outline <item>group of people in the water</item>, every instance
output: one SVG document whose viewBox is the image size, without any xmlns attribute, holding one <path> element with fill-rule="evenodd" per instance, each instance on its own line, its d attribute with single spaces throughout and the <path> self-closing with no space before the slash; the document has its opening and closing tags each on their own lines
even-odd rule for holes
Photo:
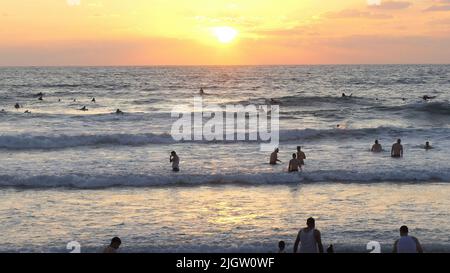
<svg viewBox="0 0 450 273">
<path fill-rule="evenodd" d="M 321 232 L 316 228 L 315 219 L 311 217 L 306 220 L 306 227 L 300 229 L 297 235 L 293 248 L 293 253 L 324 253 L 324 248 L 323 246 Z M 416 237 L 409 235 L 409 230 L 407 226 L 404 225 L 399 228 L 400 237 L 394 242 L 392 253 L 423 253 L 423 249 L 419 241 Z M 105 247 L 102 252 L 108 254 L 117 253 L 122 243 L 121 239 L 118 237 L 113 237 L 110 244 Z M 278 246 L 278 254 L 287 253 L 285 241 L 279 241 Z M 335 249 L 333 244 L 330 244 L 326 251 L 328 253 L 335 253 Z"/>
<path fill-rule="evenodd" d="M 293 248 L 293 253 L 324 253 L 324 248 L 322 242 L 321 233 L 316 227 L 314 218 L 311 217 L 306 220 L 306 227 L 300 229 L 297 235 Z M 423 249 L 418 239 L 415 237 L 409 235 L 409 230 L 407 226 L 404 225 L 399 228 L 400 238 L 395 241 L 393 246 L 392 253 L 423 253 Z M 283 240 L 278 243 L 278 253 L 286 253 L 286 244 Z M 330 244 L 326 251 L 328 253 L 334 253 L 335 251 L 333 244 Z"/>
<path fill-rule="evenodd" d="M 401 139 L 398 139 L 397 142 L 392 145 L 391 152 L 391 157 L 397 158 L 402 157 L 403 157 L 403 151 L 404 153 L 403 146 L 401 143 Z M 371 153 L 372 152 L 378 153 L 383 151 L 383 149 L 381 145 L 378 140 L 375 140 L 375 142 L 372 147 L 371 149 Z M 434 148 L 431 146 L 429 141 L 426 141 L 424 146 L 422 147 L 426 150 L 429 150 Z"/>
<path fill-rule="evenodd" d="M 44 93 L 40 92 L 38 93 L 33 95 L 33 97 L 37 98 L 38 100 L 43 101 L 44 99 Z M 17 102 L 14 106 L 14 107 L 17 111 L 24 107 L 18 103 Z M 86 105 L 78 109 L 80 111 L 89 111 L 89 110 Z M 118 114 L 121 115 L 125 113 L 122 110 L 118 109 L 116 109 L 115 114 Z M 31 114 L 31 111 L 27 109 L 27 110 L 24 111 L 25 114 Z M 91 100 L 92 103 L 96 103 L 96 99 L 94 96 Z M 6 110 L 1 108 L 0 113 L 6 113 Z M 76 97 L 75 99 L 74 97 L 73 102 L 77 102 Z M 58 98 L 58 102 L 60 102 L 63 100 L 59 99 Z"/>
<path fill-rule="evenodd" d="M 302 171 L 302 166 L 306 165 L 305 164 L 306 157 L 305 153 L 301 150 L 301 146 L 297 146 L 297 152 L 292 154 L 292 158 L 289 162 L 288 167 L 288 172 L 297 172 Z M 277 148 L 271 153 L 269 163 L 271 165 L 275 165 L 279 163 L 282 163 L 282 161 L 278 159 L 279 148 Z"/>
</svg>

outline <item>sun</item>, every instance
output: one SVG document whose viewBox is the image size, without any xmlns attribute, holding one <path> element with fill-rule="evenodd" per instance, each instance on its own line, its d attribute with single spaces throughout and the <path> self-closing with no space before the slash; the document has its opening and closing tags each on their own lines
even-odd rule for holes
<svg viewBox="0 0 450 273">
<path fill-rule="evenodd" d="M 216 27 L 211 30 L 213 30 L 213 34 L 215 35 L 219 42 L 224 43 L 224 44 L 232 42 L 236 37 L 238 33 L 234 28 L 226 26 L 222 26 L 224 27 Z"/>
</svg>

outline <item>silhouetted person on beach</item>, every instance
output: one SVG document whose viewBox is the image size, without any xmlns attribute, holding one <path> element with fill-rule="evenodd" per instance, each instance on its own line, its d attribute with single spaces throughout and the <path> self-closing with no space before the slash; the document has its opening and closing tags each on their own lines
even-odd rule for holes
<svg viewBox="0 0 450 273">
<path fill-rule="evenodd" d="M 433 149 L 433 148 L 428 141 L 425 143 L 424 149 L 429 150 L 429 149 Z"/>
<path fill-rule="evenodd" d="M 315 219 L 311 217 L 307 219 L 307 227 L 300 230 L 297 236 L 294 246 L 294 253 L 297 253 L 299 244 L 300 244 L 300 248 L 299 253 L 323 253 L 323 247 L 321 239 L 321 234 L 319 230 L 315 229 Z"/>
<path fill-rule="evenodd" d="M 110 245 L 106 247 L 103 251 L 103 253 L 117 253 L 117 251 L 119 248 L 121 244 L 121 239 L 119 237 L 116 237 L 112 238 Z"/>
<path fill-rule="evenodd" d="M 423 253 L 423 250 L 421 245 L 417 238 L 408 235 L 409 231 L 407 226 L 401 226 L 400 229 L 400 239 L 396 240 L 394 244 L 393 253 Z"/>
<path fill-rule="evenodd" d="M 280 241 L 278 244 L 279 251 L 277 252 L 280 253 L 286 253 L 285 246 L 286 246 L 284 241 Z"/>
<path fill-rule="evenodd" d="M 391 157 L 400 158 L 398 157 L 403 157 L 403 146 L 401 144 L 401 139 L 399 139 L 398 138 L 397 143 L 393 144 L 391 151 Z"/>
<path fill-rule="evenodd" d="M 14 107 L 15 107 L 16 110 L 20 109 L 22 107 L 18 104 L 20 103 L 16 103 Z"/>
<path fill-rule="evenodd" d="M 85 106 L 84 106 L 80 109 L 78 110 L 82 111 L 88 111 L 87 107 Z"/>
<path fill-rule="evenodd" d="M 375 140 L 375 144 L 372 146 L 371 151 L 371 152 L 375 152 L 377 153 L 382 152 L 382 147 L 378 140 Z"/>
<path fill-rule="evenodd" d="M 305 165 L 304 161 L 306 158 L 306 157 L 305 153 L 301 150 L 301 146 L 297 146 L 297 159 L 299 160 L 300 164 L 300 168 L 304 165 Z"/>
<path fill-rule="evenodd" d="M 425 95 L 421 98 L 425 101 L 426 101 L 436 98 L 436 96 L 431 96 Z"/>
<path fill-rule="evenodd" d="M 271 153 L 270 160 L 270 164 L 272 165 L 276 165 L 278 161 L 279 162 L 282 163 L 278 158 L 279 149 L 277 148 Z"/>
<path fill-rule="evenodd" d="M 289 162 L 288 168 L 288 172 L 298 172 L 301 167 L 301 163 L 296 157 L 296 153 L 292 154 L 292 158 Z"/>
<path fill-rule="evenodd" d="M 175 172 L 179 172 L 179 164 L 180 160 L 178 156 L 175 151 L 172 151 L 171 153 L 170 160 L 171 164 L 172 162 L 172 170 Z"/>
<path fill-rule="evenodd" d="M 331 243 L 327 249 L 327 253 L 336 253 L 334 251 L 334 247 Z"/>
</svg>

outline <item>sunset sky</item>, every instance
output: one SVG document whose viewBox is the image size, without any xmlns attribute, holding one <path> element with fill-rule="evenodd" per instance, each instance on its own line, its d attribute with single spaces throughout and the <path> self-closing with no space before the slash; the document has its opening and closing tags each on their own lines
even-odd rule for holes
<svg viewBox="0 0 450 273">
<path fill-rule="evenodd" d="M 347 63 L 450 63 L 450 0 L 406 0 L 402 1 L 364 0 L 116 0 L 0 0 L 0 66 L 29 65 L 197 65 L 260 64 L 324 64 Z"/>
</svg>

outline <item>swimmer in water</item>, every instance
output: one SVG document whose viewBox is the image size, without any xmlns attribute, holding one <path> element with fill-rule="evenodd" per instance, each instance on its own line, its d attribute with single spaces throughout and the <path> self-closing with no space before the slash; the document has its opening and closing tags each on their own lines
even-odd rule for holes
<svg viewBox="0 0 450 273">
<path fill-rule="evenodd" d="M 85 106 L 84 106 L 80 109 L 78 110 L 82 111 L 88 111 L 87 107 Z"/>
<path fill-rule="evenodd" d="M 27 110 L 23 113 L 27 114 L 31 114 L 32 113 L 28 110 Z"/>
<path fill-rule="evenodd" d="M 344 93 L 342 93 L 342 97 L 344 98 L 347 97 L 352 97 L 353 94 L 350 94 L 349 96 Z"/>
<path fill-rule="evenodd" d="M 43 100 L 43 97 L 41 96 L 37 99 L 41 101 Z"/>
<path fill-rule="evenodd" d="M 200 88 L 199 94 L 202 95 L 206 94 L 205 93 L 203 89 L 204 88 Z"/>
<path fill-rule="evenodd" d="M 378 140 L 375 140 L 375 144 L 372 146 L 371 151 L 372 152 L 378 153 L 382 151 L 382 147 Z"/>
<path fill-rule="evenodd" d="M 283 163 L 278 159 L 278 155 L 279 149 L 277 148 L 271 153 L 270 160 L 270 165 L 276 165 L 277 163 L 278 162 Z"/>
<path fill-rule="evenodd" d="M 119 109 L 117 109 L 115 113 L 116 114 L 124 114 L 124 112 Z"/>
<path fill-rule="evenodd" d="M 403 146 L 401 144 L 401 139 L 399 139 L 398 138 L 397 143 L 393 144 L 391 151 L 391 157 L 398 158 L 403 157 Z"/>
<path fill-rule="evenodd" d="M 428 141 L 425 143 L 424 149 L 426 150 L 433 149 L 433 148 Z"/>
<path fill-rule="evenodd" d="M 34 97 L 43 97 L 44 94 L 41 92 L 40 92 L 36 94 L 35 93 Z"/>
<path fill-rule="evenodd" d="M 96 103 L 96 101 L 95 97 L 93 98 L 92 98 L 91 102 Z"/>
<path fill-rule="evenodd" d="M 426 101 L 436 98 L 436 96 L 431 96 L 425 95 L 421 98 L 425 101 Z"/>
<path fill-rule="evenodd" d="M 18 109 L 17 110 L 21 108 L 22 107 L 18 104 L 20 103 L 16 103 L 14 107 L 16 108 L 14 109 Z"/>
</svg>

